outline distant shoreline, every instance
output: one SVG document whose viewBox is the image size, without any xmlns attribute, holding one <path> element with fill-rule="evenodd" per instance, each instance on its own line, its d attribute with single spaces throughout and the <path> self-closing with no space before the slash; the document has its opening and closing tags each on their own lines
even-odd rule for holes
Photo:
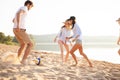
<svg viewBox="0 0 120 80">
<path fill-rule="evenodd" d="M 117 36 L 83 36 L 83 44 L 84 48 L 92 48 L 90 47 L 95 48 L 117 48 L 118 46 L 116 42 L 118 38 Z M 33 37 L 35 44 L 35 49 L 40 50 L 40 49 L 45 50 L 49 50 L 58 51 L 59 49 L 57 42 L 55 43 L 54 44 L 54 39 L 56 35 L 57 34 L 50 34 L 48 35 L 33 35 Z"/>
</svg>

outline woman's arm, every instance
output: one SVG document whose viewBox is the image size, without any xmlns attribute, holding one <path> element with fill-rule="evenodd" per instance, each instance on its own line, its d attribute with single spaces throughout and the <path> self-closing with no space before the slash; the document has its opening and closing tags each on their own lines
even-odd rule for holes
<svg viewBox="0 0 120 80">
<path fill-rule="evenodd" d="M 119 36 L 117 43 L 119 46 L 120 42 L 120 38 Z"/>
</svg>

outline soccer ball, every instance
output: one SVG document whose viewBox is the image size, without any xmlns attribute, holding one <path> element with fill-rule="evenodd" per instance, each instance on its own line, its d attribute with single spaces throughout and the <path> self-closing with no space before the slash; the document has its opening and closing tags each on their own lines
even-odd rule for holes
<svg viewBox="0 0 120 80">
<path fill-rule="evenodd" d="M 41 61 L 41 59 L 40 58 L 36 58 L 32 61 L 34 61 L 36 65 L 40 65 Z"/>
</svg>

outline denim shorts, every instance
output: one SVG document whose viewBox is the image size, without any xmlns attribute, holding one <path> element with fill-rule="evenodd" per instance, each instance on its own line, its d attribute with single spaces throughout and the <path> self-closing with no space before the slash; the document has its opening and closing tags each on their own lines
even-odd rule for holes
<svg viewBox="0 0 120 80">
<path fill-rule="evenodd" d="M 76 44 L 82 44 L 82 40 L 77 39 L 76 42 Z"/>
</svg>

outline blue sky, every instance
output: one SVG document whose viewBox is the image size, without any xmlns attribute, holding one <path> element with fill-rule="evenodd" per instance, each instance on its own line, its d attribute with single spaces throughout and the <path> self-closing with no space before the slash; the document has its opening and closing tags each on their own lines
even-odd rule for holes
<svg viewBox="0 0 120 80">
<path fill-rule="evenodd" d="M 119 18 L 120 16 L 120 4 L 119 6 L 120 0 L 31 0 L 34 2 L 34 6 L 29 13 L 28 18 L 27 27 L 26 25 L 27 31 L 28 33 L 33 34 L 39 35 L 46 34 L 50 34 L 57 33 L 60 29 L 60 28 L 63 24 L 61 23 L 71 16 L 76 16 L 77 20 L 77 22 L 79 25 L 82 31 L 83 35 L 88 36 L 118 36 L 119 26 L 116 22 L 115 20 Z M 0 0 L 0 11 L 1 9 L 0 16 L 0 28 L 1 26 L 0 32 L 4 32 L 7 35 L 14 35 L 12 31 L 13 25 L 12 20 L 16 12 L 19 7 L 23 6 L 25 0 Z"/>
</svg>

